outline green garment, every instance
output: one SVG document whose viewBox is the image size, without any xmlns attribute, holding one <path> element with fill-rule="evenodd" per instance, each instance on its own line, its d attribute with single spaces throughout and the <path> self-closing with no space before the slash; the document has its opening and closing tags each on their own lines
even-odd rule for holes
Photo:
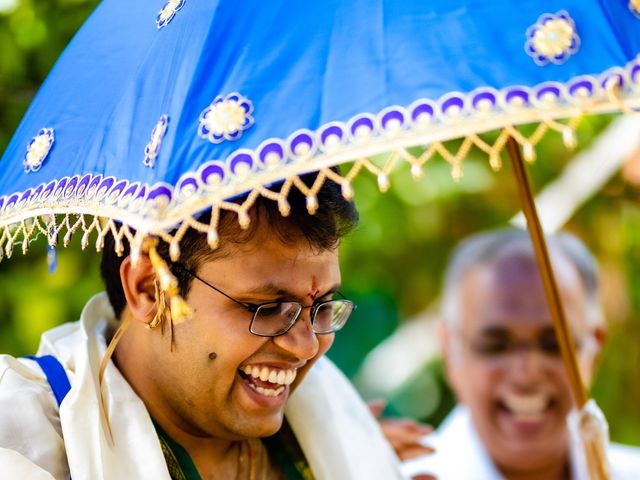
<svg viewBox="0 0 640 480">
<path fill-rule="evenodd" d="M 263 440 L 269 456 L 277 465 L 287 480 L 313 480 L 314 478 L 309 466 L 289 425 L 285 422 L 278 433 Z M 172 480 L 201 480 L 201 477 L 187 451 L 179 444 L 169 437 L 157 423 L 153 421 L 154 426 L 158 435 L 167 466 Z"/>
</svg>

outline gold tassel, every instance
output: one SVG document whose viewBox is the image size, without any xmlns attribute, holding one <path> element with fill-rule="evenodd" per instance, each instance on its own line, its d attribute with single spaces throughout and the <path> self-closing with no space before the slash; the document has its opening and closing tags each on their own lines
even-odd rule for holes
<svg viewBox="0 0 640 480">
<path fill-rule="evenodd" d="M 167 311 L 167 307 L 165 293 L 160 288 L 158 281 L 154 279 L 154 284 L 156 303 L 156 310 L 153 320 L 145 326 L 149 329 L 153 329 L 160 325 L 162 336 L 165 332 L 165 324 L 164 320 Z M 173 322 L 171 320 L 168 324 L 170 339 L 170 351 L 173 352 L 174 348 Z"/>
<path fill-rule="evenodd" d="M 100 364 L 98 376 L 100 393 L 99 394 L 100 406 L 101 414 L 105 423 L 109 439 L 113 445 L 113 441 L 114 443 L 112 431 L 110 424 L 103 392 L 102 388 L 105 370 L 122 336 L 130 325 L 130 315 L 125 315 L 113 337 L 109 343 Z"/>
<path fill-rule="evenodd" d="M 192 315 L 192 311 L 185 301 L 181 297 L 179 293 L 178 282 L 174 275 L 170 271 L 166 263 L 158 253 L 156 248 L 158 241 L 155 237 L 148 242 L 148 254 L 153 267 L 160 283 L 160 289 L 168 295 L 169 299 L 169 304 L 171 315 L 171 321 L 175 324 L 181 323 Z"/>
<path fill-rule="evenodd" d="M 172 323 L 177 324 L 181 323 L 185 320 L 191 317 L 192 311 L 188 304 L 184 300 L 181 296 L 177 294 L 170 299 L 170 309 L 171 313 Z"/>
<path fill-rule="evenodd" d="M 146 328 L 153 329 L 162 324 L 163 319 L 166 308 L 166 298 L 164 292 L 160 288 L 158 281 L 154 279 L 154 284 L 156 303 L 156 311 L 154 317 L 150 323 L 146 324 Z"/>
</svg>

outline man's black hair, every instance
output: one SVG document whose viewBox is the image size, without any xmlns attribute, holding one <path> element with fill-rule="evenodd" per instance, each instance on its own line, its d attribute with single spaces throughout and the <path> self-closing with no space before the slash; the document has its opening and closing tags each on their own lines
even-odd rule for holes
<svg viewBox="0 0 640 480">
<path fill-rule="evenodd" d="M 251 222 L 246 231 L 240 228 L 236 213 L 225 210 L 221 211 L 218 226 L 220 246 L 213 251 L 208 245 L 206 235 L 190 228 L 180 242 L 180 264 L 186 268 L 181 268 L 169 260 L 169 245 L 161 241 L 158 246 L 158 252 L 168 264 L 172 272 L 177 277 L 181 296 L 186 297 L 193 278 L 184 270 L 196 271 L 203 262 L 231 254 L 234 245 L 246 243 L 252 238 L 262 222 L 267 224 L 283 243 L 291 243 L 301 238 L 305 239 L 313 249 L 320 251 L 336 248 L 341 237 L 354 228 L 358 221 L 358 214 L 353 203 L 343 197 L 340 186 L 327 178 L 317 194 L 318 208 L 314 215 L 309 214 L 306 207 L 306 197 L 297 189 L 292 189 L 288 196 L 291 212 L 285 217 L 281 215 L 276 202 L 260 196 L 249 211 Z M 124 241 L 124 251 L 120 257 L 115 252 L 115 241 L 110 232 L 105 238 L 100 270 L 110 302 L 118 319 L 126 305 L 126 301 L 120 278 L 120 267 L 123 261 L 129 254 L 129 243 Z M 317 174 L 307 174 L 301 178 L 307 186 L 313 185 Z M 205 213 L 199 220 L 204 223 L 208 221 L 209 213 Z M 246 200 L 246 195 L 235 200 L 239 204 Z"/>
</svg>

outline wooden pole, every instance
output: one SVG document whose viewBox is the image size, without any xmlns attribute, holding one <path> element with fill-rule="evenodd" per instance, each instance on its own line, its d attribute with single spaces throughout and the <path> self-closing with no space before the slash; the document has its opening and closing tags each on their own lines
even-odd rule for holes
<svg viewBox="0 0 640 480">
<path fill-rule="evenodd" d="M 527 175 L 519 145 L 514 138 L 510 137 L 507 142 L 507 148 L 517 182 L 519 195 L 532 243 L 554 327 L 559 344 L 563 363 L 567 374 L 577 410 L 581 413 L 588 400 L 588 395 L 580 374 L 574 341 L 565 316 L 557 284 L 549 256 L 545 239 L 537 213 L 531 186 Z M 602 438 L 596 434 L 583 439 L 587 464 L 591 478 L 599 480 L 605 480 L 609 478 Z"/>
</svg>

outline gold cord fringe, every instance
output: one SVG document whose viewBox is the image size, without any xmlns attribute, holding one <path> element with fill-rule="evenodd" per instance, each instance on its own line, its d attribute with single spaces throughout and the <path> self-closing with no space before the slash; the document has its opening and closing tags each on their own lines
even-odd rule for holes
<svg viewBox="0 0 640 480">
<path fill-rule="evenodd" d="M 148 251 L 161 283 L 161 289 L 167 293 L 173 322 L 179 323 L 189 316 L 190 312 L 178 294 L 177 283 L 163 260 L 158 256 L 154 246 L 145 248 L 151 238 L 157 237 L 168 243 L 171 260 L 178 261 L 180 254 L 180 241 L 190 227 L 207 235 L 207 241 L 212 249 L 218 248 L 219 239 L 217 229 L 221 211 L 235 212 L 239 223 L 245 229 L 250 223 L 249 211 L 258 197 L 262 196 L 277 202 L 281 214 L 285 216 L 291 211 L 287 196 L 294 187 L 305 196 L 309 213 L 314 214 L 318 207 L 317 194 L 326 180 L 330 179 L 339 185 L 345 198 L 350 200 L 353 196 L 353 181 L 364 170 L 376 176 L 379 189 L 383 192 L 389 190 L 391 174 L 399 165 L 408 164 L 413 178 L 422 177 L 425 164 L 434 157 L 439 156 L 449 163 L 454 181 L 459 181 L 463 175 L 463 161 L 474 148 L 486 154 L 491 168 L 498 171 L 502 165 L 501 153 L 505 148 L 507 139 L 512 136 L 522 148 L 524 160 L 531 162 L 536 159 L 536 146 L 548 132 L 559 132 L 566 147 L 571 149 L 577 145 L 575 131 L 585 112 L 589 110 L 587 104 L 583 111 L 562 122 L 550 118 L 540 121 L 532 134 L 526 136 L 514 126 L 508 125 L 498 130 L 498 135 L 493 142 L 488 142 L 477 134 L 471 133 L 465 136 L 455 149 L 451 149 L 451 141 L 433 141 L 417 153 L 407 147 L 396 147 L 385 154 L 368 157 L 359 157 L 343 165 L 344 173 L 337 173 L 328 166 L 320 168 L 314 183 L 309 187 L 301 179 L 299 174 L 291 174 L 283 182 L 279 190 L 275 191 L 263 186 L 256 186 L 242 204 L 217 200 L 213 200 L 209 203 L 212 213 L 210 223 L 201 223 L 186 211 L 180 220 L 180 225 L 177 230 L 171 233 L 161 229 L 140 231 L 134 235 L 130 226 L 107 216 L 69 213 L 51 214 L 16 220 L 13 224 L 0 227 L 0 259 L 11 256 L 15 245 L 21 245 L 24 254 L 28 249 L 29 243 L 41 234 L 46 236 L 50 245 L 55 246 L 59 235 L 63 235 L 63 244 L 67 246 L 76 231 L 82 230 L 82 247 L 87 248 L 91 234 L 97 234 L 96 249 L 102 250 L 105 235 L 111 232 L 114 237 L 117 251 L 122 253 L 124 240 L 129 240 L 134 261 L 143 251 Z M 622 97 L 619 85 L 614 82 L 607 85 L 607 95 L 624 113 L 633 113 Z"/>
</svg>

